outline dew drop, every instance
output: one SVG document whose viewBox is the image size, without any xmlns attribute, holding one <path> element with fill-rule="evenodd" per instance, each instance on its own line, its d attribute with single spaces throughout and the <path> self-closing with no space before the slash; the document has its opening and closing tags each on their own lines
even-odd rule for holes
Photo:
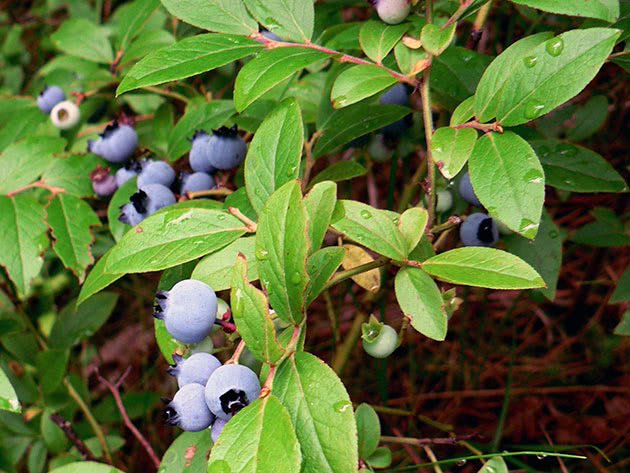
<svg viewBox="0 0 630 473">
<path fill-rule="evenodd" d="M 460 467 L 464 466 L 467 462 L 467 460 L 465 459 L 458 459 L 460 460 L 456 460 L 455 463 L 456 466 Z"/>
<path fill-rule="evenodd" d="M 534 56 L 528 56 L 524 58 L 523 61 L 526 67 L 531 68 L 533 68 L 536 64 L 538 60 L 538 57 Z"/>
<path fill-rule="evenodd" d="M 548 234 L 550 238 L 557 238 L 558 236 L 558 232 L 555 230 L 553 230 L 548 233 L 550 234 Z"/>
<path fill-rule="evenodd" d="M 292 168 L 287 169 L 286 173 L 287 177 L 291 177 L 294 176 L 297 169 L 297 167 L 295 166 L 290 167 Z"/>
<path fill-rule="evenodd" d="M 369 211 L 365 210 L 361 210 L 360 214 L 362 218 L 366 219 L 366 220 L 371 218 L 372 217 Z"/>
<path fill-rule="evenodd" d="M 437 153 L 442 153 L 442 151 L 443 151 L 441 147 L 438 147 L 434 149 L 434 152 Z"/>
<path fill-rule="evenodd" d="M 352 404 L 349 401 L 345 400 L 340 400 L 342 401 L 338 401 L 333 404 L 333 409 L 338 412 L 342 413 L 343 412 L 347 410 L 345 409 L 351 408 Z"/>
<path fill-rule="evenodd" d="M 538 149 L 538 153 L 542 158 L 548 157 L 551 151 L 550 150 L 547 146 L 542 146 Z"/>
<path fill-rule="evenodd" d="M 292 284 L 299 284 L 302 280 L 302 278 L 300 274 L 296 271 L 297 272 L 294 272 L 290 279 Z"/>
<path fill-rule="evenodd" d="M 268 251 L 264 249 L 260 248 L 257 248 L 255 251 L 255 255 L 258 260 L 266 260 L 268 256 Z"/>
<path fill-rule="evenodd" d="M 525 107 L 524 114 L 526 118 L 530 119 L 534 119 L 542 115 L 545 105 L 537 102 L 529 102 Z"/>
<path fill-rule="evenodd" d="M 547 53 L 554 57 L 559 56 L 562 52 L 564 48 L 564 43 L 562 38 L 556 37 L 558 38 L 553 38 L 547 41 L 545 47 Z"/>
<path fill-rule="evenodd" d="M 540 460 L 542 460 L 546 458 L 548 456 L 545 454 L 540 454 L 536 455 L 536 458 Z"/>
<path fill-rule="evenodd" d="M 494 468 L 490 466 L 486 466 L 486 471 L 489 473 L 494 473 Z"/>
<path fill-rule="evenodd" d="M 217 219 L 220 220 L 224 220 L 225 218 L 225 214 L 221 213 L 217 215 Z"/>
<path fill-rule="evenodd" d="M 574 146 L 570 144 L 566 143 L 559 143 L 556 147 L 556 152 L 557 152 L 562 155 L 568 157 L 572 157 L 578 154 L 578 149 Z"/>
</svg>

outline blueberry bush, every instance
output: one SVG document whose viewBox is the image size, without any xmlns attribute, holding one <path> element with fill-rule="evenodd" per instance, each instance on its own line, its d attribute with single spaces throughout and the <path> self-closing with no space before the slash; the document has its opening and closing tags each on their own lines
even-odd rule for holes
<svg viewBox="0 0 630 473">
<path fill-rule="evenodd" d="M 75 0 L 0 1 L 0 471 L 72 473 L 134 471 L 233 473 L 343 473 L 375 471 L 625 471 L 630 450 L 627 433 L 630 314 L 628 140 L 630 2 L 615 0 Z M 571 409 L 542 397 L 596 395 Z M 467 396 L 494 399 L 488 403 L 461 401 Z M 584 430 L 569 427 L 584 413 Z M 531 388 L 534 397 L 510 409 Z"/>
</svg>

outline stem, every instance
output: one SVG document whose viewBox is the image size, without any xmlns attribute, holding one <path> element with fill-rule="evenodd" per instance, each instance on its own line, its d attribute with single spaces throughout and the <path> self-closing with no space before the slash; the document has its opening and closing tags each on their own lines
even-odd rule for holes
<svg viewBox="0 0 630 473">
<path fill-rule="evenodd" d="M 339 272 L 326 283 L 322 290 L 323 291 L 341 282 L 354 276 L 371 270 L 377 268 L 384 266 L 390 261 L 389 258 L 381 257 L 372 261 L 355 267 L 344 271 Z"/>
<path fill-rule="evenodd" d="M 245 347 L 245 341 L 241 339 L 234 352 L 232 356 L 229 360 L 224 363 L 226 364 L 238 364 L 239 359 Z"/>
<path fill-rule="evenodd" d="M 234 207 L 228 207 L 228 211 L 243 222 L 246 226 L 248 231 L 252 233 L 255 233 L 257 229 L 257 224 L 240 212 L 240 210 Z"/>
<path fill-rule="evenodd" d="M 259 398 L 263 398 L 269 395 L 271 391 L 275 374 L 276 366 L 275 364 L 271 364 L 267 376 L 263 385 L 260 391 Z"/>
<path fill-rule="evenodd" d="M 303 192 L 307 189 L 308 181 L 309 181 L 311 172 L 314 165 L 315 161 L 312 157 L 312 149 L 314 142 L 318 139 L 321 134 L 321 130 L 317 130 L 311 137 L 308 141 L 304 143 L 305 157 L 305 163 L 301 186 Z"/>
<path fill-rule="evenodd" d="M 477 120 L 471 120 L 471 121 L 453 126 L 452 128 L 458 129 L 465 128 L 473 128 L 481 131 L 485 133 L 492 131 L 498 132 L 499 133 L 503 133 L 503 127 L 497 122 L 486 124 L 479 123 Z"/>
<path fill-rule="evenodd" d="M 25 185 L 7 193 L 6 196 L 11 197 L 21 192 L 30 188 L 38 187 L 46 189 L 54 195 L 65 191 L 65 189 L 61 187 L 56 187 L 48 185 L 42 178 L 32 183 Z"/>
<path fill-rule="evenodd" d="M 77 449 L 81 455 L 82 458 L 87 461 L 98 461 L 83 441 L 76 433 L 72 427 L 71 423 L 58 414 L 53 412 L 49 417 L 64 433 L 70 441 Z"/>
<path fill-rule="evenodd" d="M 447 221 L 441 224 L 436 225 L 432 227 L 428 230 L 428 233 L 436 234 L 441 233 L 445 231 L 455 227 L 460 224 L 463 219 L 457 216 L 451 216 Z"/>
<path fill-rule="evenodd" d="M 425 0 L 425 15 L 427 22 L 428 23 L 432 23 L 433 13 L 433 0 Z"/>
<path fill-rule="evenodd" d="M 146 86 L 141 88 L 150 91 L 166 96 L 168 96 L 188 104 L 190 101 L 188 98 L 178 93 L 156 87 Z"/>
<path fill-rule="evenodd" d="M 214 323 L 222 327 L 224 331 L 228 333 L 232 333 L 236 332 L 236 327 L 234 323 L 228 322 L 225 320 L 220 319 L 216 319 Z"/>
<path fill-rule="evenodd" d="M 429 185 L 428 225 L 432 225 L 435 217 L 436 202 L 435 181 L 435 164 L 432 157 L 431 148 L 431 143 L 433 131 L 433 123 L 431 110 L 430 93 L 430 68 L 426 68 L 423 74 L 423 82 L 420 89 L 422 101 L 423 120 L 424 124 L 426 144 L 426 157 Z"/>
<path fill-rule="evenodd" d="M 196 191 L 190 191 L 186 193 L 188 199 L 193 199 L 198 197 L 213 196 L 226 196 L 232 193 L 234 191 L 224 187 L 220 187 L 222 188 L 217 188 L 213 189 Z"/>
<path fill-rule="evenodd" d="M 476 436 L 476 434 L 464 434 L 466 435 L 437 438 L 415 438 L 407 437 L 385 436 L 380 437 L 381 442 L 403 444 L 419 446 L 430 445 L 456 445 L 459 441 L 472 438 Z"/>
<path fill-rule="evenodd" d="M 443 473 L 443 471 L 437 462 L 437 459 L 430 447 L 428 445 L 424 445 L 423 448 L 428 457 L 433 464 L 434 462 L 434 466 L 433 466 L 435 473 Z"/>
<path fill-rule="evenodd" d="M 339 376 L 347 362 L 354 347 L 361 334 L 361 326 L 368 317 L 363 313 L 357 313 L 352 325 L 343 343 L 338 348 L 333 358 L 331 365 L 332 368 Z"/>
</svg>

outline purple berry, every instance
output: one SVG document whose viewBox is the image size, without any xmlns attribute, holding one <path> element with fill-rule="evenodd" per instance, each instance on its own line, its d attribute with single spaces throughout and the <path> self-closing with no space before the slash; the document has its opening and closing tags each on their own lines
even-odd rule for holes
<svg viewBox="0 0 630 473">
<path fill-rule="evenodd" d="M 113 175 L 109 174 L 109 167 L 103 168 L 99 165 L 97 165 L 96 169 L 90 173 L 90 178 L 92 181 L 92 187 L 96 195 L 102 197 L 110 196 L 116 191 L 117 187 L 116 181 Z"/>
<path fill-rule="evenodd" d="M 380 19 L 386 23 L 391 24 L 396 24 L 400 23 L 406 19 L 410 12 L 410 0 L 368 0 L 371 5 L 375 8 Z"/>
<path fill-rule="evenodd" d="M 467 172 L 460 178 L 458 189 L 461 196 L 464 200 L 473 205 L 477 207 L 484 207 L 480 201 L 476 195 L 473 188 L 470 178 L 469 172 Z"/>
</svg>

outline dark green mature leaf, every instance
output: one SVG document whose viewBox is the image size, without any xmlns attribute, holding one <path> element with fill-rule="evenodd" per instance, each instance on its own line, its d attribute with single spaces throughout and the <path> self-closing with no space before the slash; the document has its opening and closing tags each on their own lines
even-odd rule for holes
<svg viewBox="0 0 630 473">
<path fill-rule="evenodd" d="M 307 235 L 310 244 L 309 255 L 318 250 L 321 246 L 335 207 L 337 187 L 333 182 L 325 181 L 314 186 L 304 198 L 304 202 L 308 219 Z"/>
<path fill-rule="evenodd" d="M 356 65 L 342 72 L 335 81 L 331 90 L 331 101 L 334 108 L 342 108 L 360 101 L 375 94 L 396 83 L 397 79 L 384 69 L 375 65 Z"/>
<path fill-rule="evenodd" d="M 8 146 L 0 156 L 0 194 L 6 193 L 31 183 L 43 174 L 49 166 L 53 163 L 55 154 L 61 152 L 64 148 L 67 142 L 62 138 L 38 136 L 24 139 Z"/>
<path fill-rule="evenodd" d="M 153 52 L 176 43 L 176 39 L 172 34 L 167 31 L 160 29 L 156 30 L 150 29 L 141 31 L 124 52 L 119 62 L 124 63 L 139 58 L 141 58 Z"/>
<path fill-rule="evenodd" d="M 309 278 L 306 269 L 306 260 L 309 249 L 309 243 L 307 237 L 307 214 L 300 190 L 299 181 L 293 180 L 285 184 L 271 195 L 264 207 L 258 223 L 256 237 L 256 256 L 258 260 L 258 269 L 262 285 L 266 289 L 270 304 L 281 319 L 294 324 L 299 324 L 304 317 L 305 291 Z"/>
<path fill-rule="evenodd" d="M 170 13 L 188 23 L 207 30 L 222 33 L 245 35 L 258 31 L 258 26 L 256 22 L 247 11 L 243 2 L 231 0 L 161 0 L 163 5 L 167 8 Z"/>
<path fill-rule="evenodd" d="M 52 230 L 53 248 L 67 269 L 71 269 L 81 283 L 84 278 L 86 269 L 94 260 L 89 247 L 94 239 L 89 227 L 100 225 L 100 220 L 89 204 L 77 197 L 62 193 L 53 197 L 46 208 L 46 222 Z"/>
<path fill-rule="evenodd" d="M 621 32 L 618 30 L 606 28 L 591 28 L 582 30 L 572 30 L 550 39 L 530 50 L 529 55 L 517 64 L 506 81 L 497 105 L 497 118 L 503 126 L 515 126 L 537 118 L 547 113 L 576 95 L 593 79 L 607 58 Z"/>
<path fill-rule="evenodd" d="M 274 109 L 265 119 L 257 130 L 250 144 L 245 161 L 244 173 L 247 193 L 253 207 L 259 214 L 270 195 L 285 183 L 298 177 L 300 163 L 304 138 L 304 131 L 300 108 L 294 98 L 288 98 L 277 105 Z"/>
<path fill-rule="evenodd" d="M 230 299 L 232 314 L 238 331 L 250 352 L 261 361 L 267 364 L 275 364 L 283 357 L 284 351 L 277 340 L 274 325 L 270 313 L 267 298 L 263 292 L 247 282 L 247 264 L 243 255 L 238 255 L 235 261 L 232 274 Z"/>
<path fill-rule="evenodd" d="M 0 369 L 0 409 L 4 410 L 8 410 L 14 412 L 21 412 L 21 406 L 14 389 L 5 373 L 1 367 Z"/>
<path fill-rule="evenodd" d="M 452 23 L 444 29 L 435 24 L 430 23 L 422 27 L 421 36 L 422 47 L 433 56 L 439 56 L 451 43 L 455 34 L 456 23 Z"/>
<path fill-rule="evenodd" d="M 461 171 L 471 155 L 477 139 L 477 130 L 470 128 L 463 128 L 457 129 L 449 127 L 441 127 L 435 131 L 431 141 L 431 157 L 444 177 L 450 180 Z"/>
<path fill-rule="evenodd" d="M 497 289 L 524 289 L 544 287 L 544 282 L 541 276 L 530 266 L 519 258 L 504 251 L 491 248 L 479 247 L 462 247 L 445 252 L 432 257 L 423 262 L 421 268 L 432 276 L 451 283 Z"/>
<path fill-rule="evenodd" d="M 198 208 L 185 208 L 181 209 L 165 209 L 148 217 L 124 235 L 122 239 L 112 248 L 107 260 L 106 271 L 113 273 L 124 272 L 144 272 L 160 270 L 195 259 L 222 248 L 243 235 L 247 230 L 241 221 L 227 212 L 217 210 Z"/>
<path fill-rule="evenodd" d="M 192 279 L 197 279 L 206 283 L 212 287 L 216 292 L 230 288 L 234 264 L 236 258 L 239 253 L 245 255 L 247 266 L 247 280 L 252 281 L 258 279 L 258 264 L 255 255 L 255 237 L 242 237 L 218 251 L 205 256 L 197 265 L 192 274 Z"/>
<path fill-rule="evenodd" d="M 275 376 L 272 391 L 287 408 L 297 434 L 303 457 L 302 473 L 336 473 L 355 472 L 358 462 L 357 432 L 351 402 L 343 384 L 329 366 L 315 356 L 305 352 L 299 352 L 281 364 Z"/>
<path fill-rule="evenodd" d="M 112 466 L 107 464 L 88 461 L 80 461 L 76 462 L 70 463 L 50 471 L 50 473 L 123 473 L 122 471 Z"/>
<path fill-rule="evenodd" d="M 433 279 L 421 269 L 412 267 L 406 267 L 399 270 L 395 278 L 395 291 L 398 302 L 405 315 L 410 318 L 411 324 L 415 329 L 424 335 L 435 340 L 444 340 L 446 336 L 448 318 L 441 293 Z"/>
<path fill-rule="evenodd" d="M 357 201 L 347 200 L 338 200 L 330 224 L 338 231 L 353 240 L 380 254 L 396 260 L 405 260 L 408 253 L 407 242 L 389 215 L 383 211 Z"/>
<path fill-rule="evenodd" d="M 606 95 L 594 95 L 581 107 L 577 109 L 573 118 L 574 122 L 574 126 L 569 130 L 567 139 L 571 141 L 581 141 L 591 136 L 603 127 L 609 115 L 608 109 L 609 105 Z"/>
<path fill-rule="evenodd" d="M 403 35 L 410 29 L 410 25 L 406 23 L 395 25 L 389 25 L 381 21 L 367 21 L 361 27 L 359 34 L 359 41 L 362 49 L 368 57 L 377 63 L 381 63 L 382 59 L 386 57 Z"/>
<path fill-rule="evenodd" d="M 106 165 L 105 161 L 93 154 L 70 154 L 64 157 L 55 157 L 52 163 L 43 173 L 42 178 L 47 185 L 64 189 L 65 193 L 78 197 L 84 197 L 93 195 L 92 183 L 89 176 L 90 172 L 95 169 L 97 164 Z M 38 137 L 39 141 L 43 137 Z"/>
<path fill-rule="evenodd" d="M 99 26 L 84 18 L 73 18 L 65 21 L 51 36 L 51 39 L 57 48 L 71 55 L 76 56 L 92 61 L 102 63 L 109 63 L 113 61 L 114 57 L 110 41 L 109 41 L 107 32 L 103 27 Z"/>
<path fill-rule="evenodd" d="M 334 111 L 321 127 L 322 134 L 318 140 L 313 152 L 314 156 L 318 157 L 335 151 L 350 141 L 398 120 L 410 113 L 410 108 L 396 105 L 380 105 L 359 103 L 354 105 Z"/>
<path fill-rule="evenodd" d="M 285 41 L 308 42 L 312 37 L 314 25 L 314 9 L 312 0 L 265 0 L 264 2 L 255 0 L 243 0 L 248 9 L 260 24 L 277 35 Z"/>
<path fill-rule="evenodd" d="M 63 378 L 68 360 L 69 353 L 67 349 L 57 349 L 54 348 L 38 352 L 37 357 L 37 368 L 40 385 L 44 393 L 50 393 L 60 385 Z"/>
<path fill-rule="evenodd" d="M 376 451 L 381 435 L 381 428 L 378 416 L 373 408 L 368 404 L 362 403 L 356 408 L 355 415 L 356 420 L 358 437 L 358 451 L 360 459 L 366 459 Z"/>
<path fill-rule="evenodd" d="M 510 0 L 514 3 L 519 4 L 549 12 L 554 13 L 580 17 L 595 18 L 609 22 L 613 22 L 619 17 L 619 0 L 564 0 L 560 1 L 554 0 Z"/>
<path fill-rule="evenodd" d="M 315 251 L 309 258 L 307 262 L 307 271 L 309 275 L 309 283 L 306 289 L 306 307 L 322 292 L 325 285 L 341 264 L 346 252 L 343 247 L 326 247 Z"/>
<path fill-rule="evenodd" d="M 205 473 L 207 469 L 207 455 L 209 455 L 212 445 L 211 439 L 206 430 L 199 432 L 184 432 L 175 439 L 164 454 L 162 458 L 159 470 L 160 473 L 180 473 L 184 471 L 187 473 Z M 194 452 L 192 459 L 189 457 Z"/>
<path fill-rule="evenodd" d="M 241 69 L 236 79 L 234 89 L 234 104 L 237 111 L 241 112 L 272 88 L 302 69 L 318 61 L 328 58 L 331 54 L 303 47 L 281 47 L 261 52 Z"/>
<path fill-rule="evenodd" d="M 83 304 L 88 298 L 111 284 L 122 277 L 125 273 L 114 273 L 106 272 L 105 270 L 107 259 L 111 253 L 111 250 L 104 254 L 94 266 L 88 275 L 81 288 L 77 301 L 77 305 Z"/>
<path fill-rule="evenodd" d="M 615 328 L 614 330 L 614 334 L 619 335 L 630 335 L 630 308 L 628 308 L 623 315 L 621 320 Z"/>
<path fill-rule="evenodd" d="M 260 43 L 243 36 L 211 33 L 198 35 L 186 38 L 173 45 L 156 51 L 145 57 L 139 62 L 127 73 L 117 89 L 117 95 L 135 89 L 181 79 L 200 74 L 232 62 L 264 48 Z"/>
<path fill-rule="evenodd" d="M 226 424 L 212 450 L 208 464 L 208 473 L 223 473 L 228 472 L 251 473 L 295 473 L 301 471 L 302 456 L 296 435 L 287 410 L 274 395 L 270 393 L 267 397 L 257 399 L 238 413 Z"/>
<path fill-rule="evenodd" d="M 118 21 L 117 42 L 118 48 L 124 51 L 127 47 L 129 43 L 137 34 L 141 32 L 146 22 L 153 13 L 160 5 L 160 0 L 135 0 L 129 5 L 119 17 Z"/>
<path fill-rule="evenodd" d="M 591 150 L 580 146 L 553 140 L 535 140 L 530 142 L 539 157 L 544 169 L 546 183 L 554 187 L 575 192 L 625 192 L 629 189 L 624 179 L 602 156 Z"/>
<path fill-rule="evenodd" d="M 596 208 L 592 213 L 596 219 L 595 221 L 587 224 L 580 228 L 572 235 L 571 239 L 578 243 L 600 247 L 616 247 L 625 246 L 630 244 L 630 235 L 619 218 L 612 210 L 605 208 Z"/>
<path fill-rule="evenodd" d="M 610 297 L 608 302 L 612 304 L 623 301 L 630 301 L 630 265 L 619 278 L 617 281 L 616 286 L 614 291 Z"/>
<path fill-rule="evenodd" d="M 355 177 L 359 177 L 367 173 L 367 169 L 362 165 L 355 161 L 339 161 L 332 164 L 320 172 L 310 181 L 309 186 L 313 186 L 324 181 L 331 181 L 338 182 L 355 178 Z"/>
<path fill-rule="evenodd" d="M 29 195 L 20 194 L 13 197 L 0 196 L 0 227 L 2 231 L 0 238 L 0 265 L 5 267 L 20 296 L 25 295 L 33 278 L 38 275 L 43 263 L 41 255 L 48 244 L 48 239 L 46 235 L 47 226 L 44 222 L 44 210 L 40 203 Z"/>
</svg>

